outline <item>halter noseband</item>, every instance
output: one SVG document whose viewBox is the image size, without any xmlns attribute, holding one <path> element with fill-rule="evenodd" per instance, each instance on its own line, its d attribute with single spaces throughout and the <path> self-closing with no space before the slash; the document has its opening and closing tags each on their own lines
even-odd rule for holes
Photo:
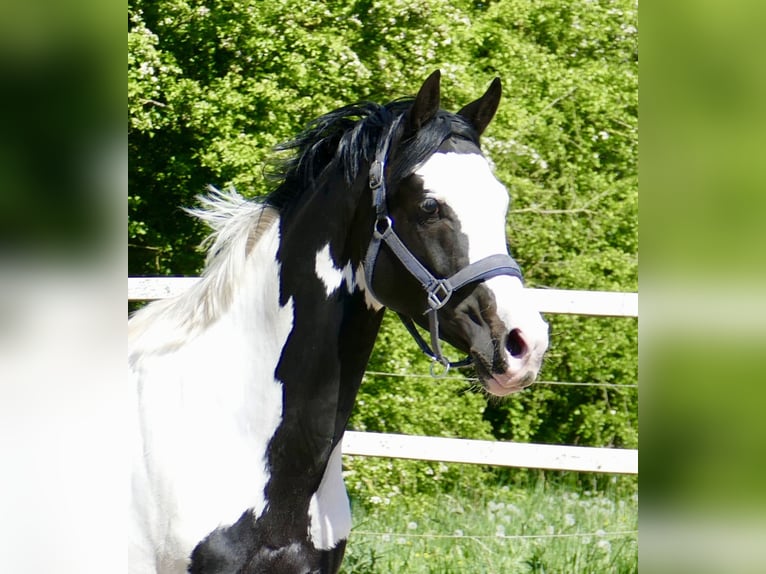
<svg viewBox="0 0 766 574">
<path fill-rule="evenodd" d="M 448 278 L 437 278 L 424 267 L 403 243 L 395 232 L 387 208 L 385 178 L 385 167 L 389 146 L 396 125 L 395 121 L 379 140 L 374 161 L 371 165 L 369 173 L 369 184 L 371 189 L 373 205 L 376 215 L 371 242 L 368 248 L 364 264 L 366 287 L 373 296 L 372 282 L 374 270 L 381 243 L 385 243 L 407 270 L 421 285 L 426 292 L 428 308 L 424 312 L 428 317 L 431 343 L 431 347 L 424 341 L 411 319 L 401 313 L 397 313 L 405 326 L 423 352 L 443 366 L 442 376 L 451 368 L 467 366 L 472 362 L 471 356 L 456 362 L 450 362 L 442 353 L 438 332 L 438 312 L 448 301 L 454 292 L 467 284 L 486 280 L 499 275 L 508 275 L 523 279 L 520 268 L 513 258 L 507 254 L 490 255 L 463 268 Z M 435 375 L 434 364 L 430 371 Z"/>
</svg>

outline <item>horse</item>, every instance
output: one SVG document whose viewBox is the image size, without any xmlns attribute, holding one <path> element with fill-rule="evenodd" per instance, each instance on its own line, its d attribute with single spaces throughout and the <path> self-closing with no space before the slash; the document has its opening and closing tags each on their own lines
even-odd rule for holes
<svg viewBox="0 0 766 574">
<path fill-rule="evenodd" d="M 427 77 L 416 96 L 379 104 L 364 102 L 343 107 L 318 118 L 282 149 L 292 155 L 279 165 L 277 185 L 263 200 L 246 200 L 235 191 L 210 191 L 192 211 L 212 228 L 205 268 L 198 283 L 174 298 L 154 302 L 135 313 L 129 322 L 129 362 L 132 384 L 133 456 L 129 560 L 131 573 L 220 573 L 321 574 L 338 572 L 351 529 L 350 505 L 342 478 L 341 441 L 386 308 L 398 313 L 440 370 L 471 362 L 487 394 L 501 396 L 524 389 L 535 381 L 548 343 L 548 326 L 524 295 L 521 271 L 508 251 L 505 232 L 509 195 L 481 151 L 479 138 L 496 113 L 501 94 L 500 78 L 495 78 L 484 95 L 453 114 L 440 109 L 440 72 Z M 468 355 L 462 362 L 450 362 L 441 350 L 442 339 Z M 417 332 L 416 325 L 430 333 L 430 345 Z"/>
</svg>

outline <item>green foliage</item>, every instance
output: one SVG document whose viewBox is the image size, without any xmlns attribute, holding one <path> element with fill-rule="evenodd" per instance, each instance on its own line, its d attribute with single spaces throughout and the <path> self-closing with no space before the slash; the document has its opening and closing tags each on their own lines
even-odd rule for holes
<svg viewBox="0 0 766 574">
<path fill-rule="evenodd" d="M 290 138 L 313 117 L 362 98 L 383 101 L 414 92 L 434 68 L 443 71 L 443 107 L 454 110 L 482 93 L 494 76 L 502 77 L 504 94 L 498 114 L 483 138 L 483 146 L 513 198 L 507 233 L 529 286 L 612 291 L 637 291 L 637 6 L 634 0 L 567 1 L 563 0 L 505 0 L 496 2 L 403 0 L 347 0 L 343 2 L 226 0 L 129 1 L 128 65 L 129 141 L 129 270 L 131 275 L 197 274 L 203 255 L 195 248 L 205 230 L 179 211 L 208 185 L 235 185 L 244 195 L 257 196 L 268 192 L 262 169 L 275 144 Z M 376 431 L 626 447 L 637 447 L 637 389 L 538 385 L 502 401 L 488 400 L 467 381 L 416 379 L 368 374 L 351 421 L 352 428 Z M 637 380 L 637 324 L 636 320 L 551 316 L 551 348 L 540 380 L 634 385 Z M 486 479 L 489 470 L 370 460 L 349 462 L 349 487 L 364 501 L 385 483 L 406 493 Z M 395 321 L 386 321 L 369 369 L 377 372 L 427 374 L 428 364 Z"/>
<path fill-rule="evenodd" d="M 638 448 L 637 381 L 637 364 L 635 353 L 638 344 L 635 319 L 628 319 L 555 316 L 549 318 L 552 344 L 540 376 L 541 381 L 572 382 L 586 381 L 604 386 L 554 385 L 539 383 L 528 392 L 516 394 L 501 402 L 491 403 L 484 416 L 492 423 L 494 436 L 501 439 L 514 441 Z"/>
<path fill-rule="evenodd" d="M 385 319 L 359 395 L 348 428 L 354 430 L 435 436 L 492 439 L 491 427 L 483 418 L 486 402 L 482 394 L 472 390 L 469 382 L 459 375 L 442 379 L 432 379 L 429 374 L 429 361 L 409 339 L 409 335 L 394 315 L 388 314 Z M 346 457 L 344 474 L 350 494 L 363 505 L 370 505 L 372 501 L 380 499 L 386 501 L 402 496 L 409 497 L 417 493 L 434 493 L 453 489 L 462 483 L 481 484 L 491 479 L 490 472 L 483 467 L 414 461 Z M 399 377 L 397 373 L 421 373 L 420 377 Z"/>
</svg>

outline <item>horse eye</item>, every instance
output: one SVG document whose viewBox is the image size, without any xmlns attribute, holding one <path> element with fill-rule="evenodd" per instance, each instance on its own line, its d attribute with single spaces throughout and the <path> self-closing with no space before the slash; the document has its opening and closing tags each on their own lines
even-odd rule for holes
<svg viewBox="0 0 766 574">
<path fill-rule="evenodd" d="M 436 213 L 438 209 L 439 205 L 437 200 L 433 198 L 426 198 L 420 205 L 421 210 L 427 214 L 432 215 Z"/>
</svg>

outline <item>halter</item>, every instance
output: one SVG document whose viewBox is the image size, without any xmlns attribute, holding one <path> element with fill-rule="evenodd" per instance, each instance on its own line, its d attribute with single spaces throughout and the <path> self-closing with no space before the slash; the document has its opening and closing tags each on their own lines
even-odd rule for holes
<svg viewBox="0 0 766 574">
<path fill-rule="evenodd" d="M 431 348 L 418 332 L 413 320 L 401 313 L 397 314 L 422 351 L 432 359 L 431 374 L 437 376 L 435 366 L 438 362 L 442 367 L 441 376 L 445 376 L 450 368 L 468 366 L 472 361 L 471 356 L 456 362 L 450 362 L 442 353 L 439 337 L 438 311 L 448 302 L 453 292 L 470 283 L 479 282 L 501 275 L 508 275 L 523 279 L 520 267 L 509 254 L 494 254 L 466 266 L 448 278 L 437 278 L 424 267 L 403 243 L 393 229 L 393 223 L 388 213 L 386 197 L 385 170 L 388 151 L 396 123 L 394 123 L 381 138 L 377 146 L 375 158 L 370 167 L 369 178 L 373 204 L 376 214 L 372 237 L 364 263 L 366 287 L 373 296 L 372 282 L 374 270 L 381 243 L 385 243 L 407 270 L 420 284 L 426 293 L 428 307 L 424 313 L 428 316 L 431 344 Z"/>
</svg>

